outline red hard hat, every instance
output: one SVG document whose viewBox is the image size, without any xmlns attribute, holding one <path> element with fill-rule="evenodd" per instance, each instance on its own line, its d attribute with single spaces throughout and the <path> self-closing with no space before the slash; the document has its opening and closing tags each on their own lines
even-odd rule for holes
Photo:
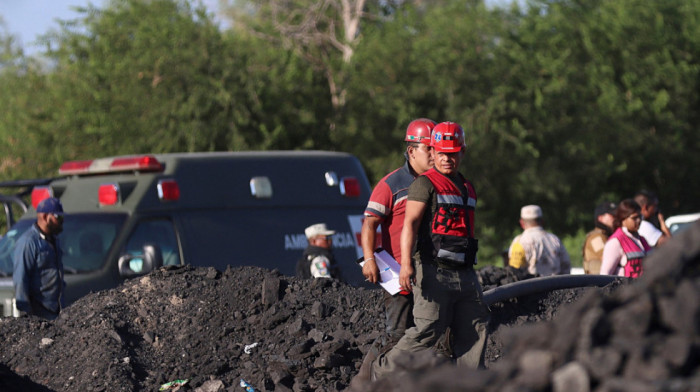
<svg viewBox="0 0 700 392">
<path fill-rule="evenodd" d="M 412 121 L 408 126 L 406 132 L 405 141 L 412 142 L 418 142 L 422 143 L 426 145 L 430 145 L 430 138 L 431 132 L 434 127 L 436 123 L 432 120 L 425 118 L 420 118 Z"/>
<path fill-rule="evenodd" d="M 465 145 L 465 138 L 463 129 L 459 124 L 452 122 L 443 122 L 436 125 L 433 130 L 430 141 L 430 146 L 434 148 L 438 152 L 448 153 L 459 152 Z"/>
</svg>

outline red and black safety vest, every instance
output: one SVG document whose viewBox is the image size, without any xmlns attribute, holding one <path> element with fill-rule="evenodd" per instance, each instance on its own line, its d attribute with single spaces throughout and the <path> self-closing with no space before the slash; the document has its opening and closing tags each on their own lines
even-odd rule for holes
<svg viewBox="0 0 700 392">
<path fill-rule="evenodd" d="M 648 244 L 644 237 L 640 236 L 639 238 L 643 248 L 642 250 L 632 239 L 627 236 L 621 228 L 618 228 L 610 237 L 608 240 L 615 238 L 620 242 L 623 252 L 627 258 L 627 262 L 624 267 L 625 275 L 627 277 L 631 277 L 635 278 L 642 275 L 642 261 L 643 259 L 651 248 Z"/>
<path fill-rule="evenodd" d="M 431 237 L 434 247 L 433 255 L 439 264 L 455 267 L 470 266 L 476 264 L 476 252 L 478 248 L 478 243 L 474 236 L 474 213 L 477 197 L 473 185 L 460 175 L 459 177 L 468 193 L 467 195 L 463 195 L 460 189 L 445 175 L 432 168 L 423 174 L 430 180 L 434 187 L 436 192 L 437 205 L 431 221 Z"/>
</svg>

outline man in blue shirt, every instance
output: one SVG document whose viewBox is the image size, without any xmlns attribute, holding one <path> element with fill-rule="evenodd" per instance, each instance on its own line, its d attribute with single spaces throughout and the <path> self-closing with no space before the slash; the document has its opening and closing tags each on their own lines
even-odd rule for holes
<svg viewBox="0 0 700 392">
<path fill-rule="evenodd" d="M 15 291 L 16 305 L 19 311 L 51 320 L 57 318 L 63 306 L 63 295 L 65 287 L 62 259 L 62 252 L 57 237 L 63 227 L 63 208 L 59 200 L 53 197 L 43 200 L 37 207 L 37 221 L 30 229 L 19 238 L 13 256 L 14 267 L 13 280 Z"/>
</svg>

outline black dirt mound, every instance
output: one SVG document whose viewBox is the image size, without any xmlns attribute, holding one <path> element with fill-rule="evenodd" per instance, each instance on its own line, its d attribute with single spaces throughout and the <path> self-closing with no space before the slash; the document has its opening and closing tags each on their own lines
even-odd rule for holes
<svg viewBox="0 0 700 392">
<path fill-rule="evenodd" d="M 5 320 L 0 326 L 0 336 L 8 343 L 2 353 L 2 361 L 19 374 L 27 375 L 35 382 L 57 391 L 129 391 L 158 390 L 160 385 L 175 380 L 189 380 L 187 385 L 197 387 L 214 380 L 227 387 L 238 386 L 242 379 L 259 390 L 339 390 L 348 385 L 365 346 L 378 336 L 381 325 L 381 291 L 353 288 L 330 279 L 299 280 L 255 267 L 229 269 L 222 273 L 213 269 L 184 267 L 159 270 L 145 277 L 130 281 L 116 289 L 88 295 L 66 309 L 58 320 L 50 322 L 27 318 Z"/>
<path fill-rule="evenodd" d="M 67 308 L 58 320 L 49 322 L 34 318 L 4 319 L 0 321 L 0 338 L 4 343 L 0 361 L 15 374 L 8 375 L 30 383 L 24 390 L 81 391 L 155 391 L 169 381 L 188 380 L 179 390 L 218 391 L 241 391 L 241 379 L 258 391 L 331 391 L 347 389 L 358 370 L 365 352 L 381 333 L 383 325 L 382 293 L 380 289 L 355 288 L 333 280 L 302 280 L 254 267 L 232 268 L 222 272 L 210 268 L 170 267 L 127 282 L 116 289 L 88 295 Z M 553 383 L 547 376 L 532 376 L 522 381 L 522 374 L 557 371 L 581 350 L 579 345 L 604 349 L 620 342 L 613 327 L 602 320 L 607 320 L 605 312 L 596 319 L 587 313 L 602 306 L 612 310 L 619 300 L 608 299 L 602 294 L 613 289 L 592 289 L 557 290 L 544 295 L 521 298 L 494 305 L 489 342 L 486 355 L 490 370 L 473 372 L 448 366 L 423 370 L 361 386 L 363 390 L 508 390 L 509 385 L 516 389 L 551 390 Z M 486 289 L 530 277 L 510 268 L 488 267 L 478 271 Z M 581 325 L 604 336 L 571 346 L 564 337 Z M 688 361 L 695 358 L 697 338 L 684 357 L 673 359 L 684 373 L 692 369 Z M 525 340 L 541 345 L 543 340 L 555 344 L 555 348 L 524 349 Z M 536 323 L 556 316 L 560 320 L 574 320 L 562 328 L 553 323 Z M 565 318 L 563 308 L 577 306 L 585 294 L 585 305 Z M 524 371 L 518 361 L 525 353 L 528 360 Z M 627 363 L 628 353 L 622 352 L 619 367 Z M 597 377 L 589 382 L 593 387 L 602 383 Z M 533 324 L 532 329 L 517 328 L 524 324 Z M 562 346 L 566 353 L 553 352 Z M 459 381 L 469 379 L 468 386 Z"/>
<path fill-rule="evenodd" d="M 7 392 L 19 392 L 38 391 L 36 392 L 45 391 L 47 392 L 51 390 L 33 382 L 27 377 L 23 377 L 18 375 L 12 371 L 5 365 L 0 364 L 0 391 Z"/>
<path fill-rule="evenodd" d="M 566 308 L 568 304 L 572 304 L 589 293 L 599 293 L 605 295 L 610 294 L 625 284 L 623 280 L 613 282 L 604 288 L 592 287 L 585 287 L 570 289 L 557 290 L 545 293 L 535 294 L 522 298 L 513 298 L 507 301 L 494 304 L 490 306 L 492 312 L 488 340 L 488 345 L 485 355 L 485 365 L 490 368 L 496 362 L 502 358 L 504 353 L 504 336 L 509 337 L 512 329 L 540 322 L 554 319 L 558 312 Z"/>
<path fill-rule="evenodd" d="M 601 290 L 588 290 L 584 297 L 565 307 L 550 321 L 502 331 L 499 341 L 505 349 L 501 359 L 485 371 L 473 371 L 448 365 L 420 373 L 410 370 L 398 372 L 367 386 L 366 391 L 563 391 L 666 391 L 673 392 L 700 391 L 700 222 L 652 253 L 644 262 L 644 275 L 633 284 L 623 286 L 610 295 Z"/>
<path fill-rule="evenodd" d="M 255 267 L 234 268 L 221 272 L 212 269 L 184 267 L 162 269 L 145 277 L 132 280 L 116 289 L 88 295 L 66 309 L 58 320 L 50 322 L 34 318 L 4 319 L 0 324 L 0 337 L 5 343 L 0 361 L 32 381 L 7 372 L 1 378 L 14 377 L 13 385 L 26 385 L 25 391 L 44 385 L 44 390 L 67 391 L 128 391 L 157 390 L 164 383 L 179 380 L 189 380 L 182 390 L 215 384 L 231 390 L 240 388 L 241 379 L 258 390 L 342 390 L 347 388 L 370 344 L 380 335 L 383 326 L 382 291 L 348 286 L 333 280 L 300 280 Z M 481 279 L 491 286 L 518 281 L 517 271 L 486 267 L 480 273 Z"/>
<path fill-rule="evenodd" d="M 492 266 L 486 266 L 478 270 L 480 282 L 484 291 L 487 291 L 496 287 L 535 277 L 523 269 L 520 269 L 509 266 L 503 268 Z"/>
</svg>

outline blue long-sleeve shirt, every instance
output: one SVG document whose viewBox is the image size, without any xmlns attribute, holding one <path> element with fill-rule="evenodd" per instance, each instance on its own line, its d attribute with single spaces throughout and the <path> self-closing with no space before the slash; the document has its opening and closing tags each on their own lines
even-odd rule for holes
<svg viewBox="0 0 700 392">
<path fill-rule="evenodd" d="M 48 311 L 54 314 L 58 314 L 63 306 L 63 294 L 65 286 L 62 259 L 62 252 L 57 239 L 53 245 L 40 230 L 35 223 L 28 231 L 18 239 L 13 256 L 14 267 L 13 276 L 17 309 L 31 314 L 42 315 Z"/>
</svg>

